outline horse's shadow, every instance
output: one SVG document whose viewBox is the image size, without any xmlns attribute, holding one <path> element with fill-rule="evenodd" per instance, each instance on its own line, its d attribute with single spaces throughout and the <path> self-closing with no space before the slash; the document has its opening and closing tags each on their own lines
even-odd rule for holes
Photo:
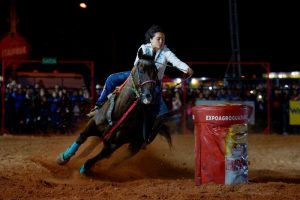
<svg viewBox="0 0 300 200">
<path fill-rule="evenodd" d="M 173 180 L 178 179 L 194 179 L 194 171 L 183 165 L 179 166 L 174 164 L 155 155 L 150 151 L 146 150 L 139 153 L 141 154 L 129 159 L 126 158 L 126 152 L 123 147 L 120 152 L 116 152 L 117 155 L 112 158 L 104 160 L 100 163 L 96 164 L 91 172 L 87 175 L 83 175 L 79 173 L 78 168 L 80 164 L 80 154 L 74 157 L 74 162 L 63 167 L 58 165 L 52 161 L 49 161 L 42 158 L 33 158 L 30 160 L 48 170 L 52 177 L 47 177 L 51 179 L 62 180 L 66 180 L 81 177 L 85 180 L 87 176 L 90 179 L 104 181 L 123 182 L 146 179 L 169 179 Z"/>
<path fill-rule="evenodd" d="M 145 149 L 147 150 L 140 152 L 140 154 L 132 158 L 128 159 L 124 156 L 119 155 L 112 159 L 112 161 L 107 168 L 102 168 L 101 170 L 101 165 L 96 165 L 93 176 L 97 179 L 115 181 L 123 182 L 128 181 L 143 179 L 193 179 L 194 173 L 192 169 L 182 164 L 173 163 L 166 158 L 163 158 L 157 155 L 149 149 Z"/>
</svg>

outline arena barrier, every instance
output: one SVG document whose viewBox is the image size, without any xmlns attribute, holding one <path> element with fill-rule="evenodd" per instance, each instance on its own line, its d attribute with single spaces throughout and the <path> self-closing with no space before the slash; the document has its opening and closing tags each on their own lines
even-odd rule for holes
<svg viewBox="0 0 300 200">
<path fill-rule="evenodd" d="M 195 139 L 195 184 L 198 186 L 202 184 L 211 182 L 219 184 L 231 184 L 248 183 L 248 150 L 247 133 L 248 111 L 247 106 L 243 105 L 225 105 L 207 106 L 203 105 L 201 106 L 194 106 L 192 109 L 194 123 L 195 127 L 194 131 Z"/>
</svg>

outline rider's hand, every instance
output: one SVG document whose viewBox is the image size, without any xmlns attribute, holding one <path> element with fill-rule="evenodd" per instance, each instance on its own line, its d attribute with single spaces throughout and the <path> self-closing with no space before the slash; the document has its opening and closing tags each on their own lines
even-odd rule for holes
<svg viewBox="0 0 300 200">
<path fill-rule="evenodd" d="M 188 76 L 192 76 L 193 75 L 193 71 L 192 68 L 189 67 L 187 73 Z"/>
</svg>

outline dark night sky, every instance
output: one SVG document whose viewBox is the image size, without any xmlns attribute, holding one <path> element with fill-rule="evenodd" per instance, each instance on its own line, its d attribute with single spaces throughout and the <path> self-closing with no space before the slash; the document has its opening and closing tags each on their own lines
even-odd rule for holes
<svg viewBox="0 0 300 200">
<path fill-rule="evenodd" d="M 137 49 L 144 41 L 144 33 L 154 22 L 159 24 L 167 31 L 167 39 L 166 44 L 182 61 L 228 61 L 231 56 L 228 1 L 215 0 L 205 1 L 182 1 L 177 3 L 160 1 L 144 1 L 134 4 L 127 1 L 106 3 L 98 0 L 88 0 L 88 10 L 83 10 L 78 7 L 79 0 L 47 0 L 37 1 L 29 0 L 23 1 L 17 0 L 18 30 L 28 41 L 32 45 L 31 59 L 39 59 L 43 57 L 54 56 L 59 59 L 94 60 L 97 74 L 104 77 L 113 72 L 130 69 L 135 58 Z M 299 38 L 298 22 L 300 15 L 296 1 L 289 0 L 284 2 L 249 0 L 239 0 L 238 5 L 238 11 L 240 34 L 241 61 L 262 61 L 271 62 L 271 71 L 283 71 L 299 69 L 300 62 L 298 58 Z M 9 24 L 7 20 L 9 16 L 9 5 L 8 0 L 0 2 L 0 37 L 9 30 Z"/>
</svg>

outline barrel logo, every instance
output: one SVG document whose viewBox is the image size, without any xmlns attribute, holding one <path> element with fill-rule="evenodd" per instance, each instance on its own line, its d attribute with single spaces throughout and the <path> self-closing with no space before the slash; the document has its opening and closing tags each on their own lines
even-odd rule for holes
<svg viewBox="0 0 300 200">
<path fill-rule="evenodd" d="M 248 116 L 246 115 L 224 115 L 226 116 L 220 115 L 206 115 L 205 120 L 208 121 L 234 121 L 247 120 L 248 118 Z"/>
</svg>

